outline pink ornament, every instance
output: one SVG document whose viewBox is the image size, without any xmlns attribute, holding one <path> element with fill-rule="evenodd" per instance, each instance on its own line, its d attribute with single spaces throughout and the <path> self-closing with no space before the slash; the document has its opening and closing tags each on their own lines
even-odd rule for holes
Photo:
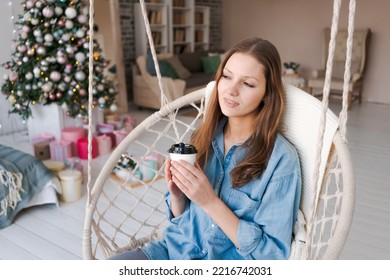
<svg viewBox="0 0 390 280">
<path fill-rule="evenodd" d="M 81 89 L 80 88 L 79 93 L 81 96 L 86 96 L 87 93 L 85 89 Z"/>
<path fill-rule="evenodd" d="M 30 27 L 26 25 L 25 24 L 22 28 L 22 31 L 26 33 L 28 33 L 30 31 Z"/>
<path fill-rule="evenodd" d="M 9 77 L 10 80 L 12 81 L 16 81 L 18 77 L 18 74 L 16 72 L 12 72 Z"/>
<path fill-rule="evenodd" d="M 56 95 L 56 96 L 59 100 L 60 98 L 61 100 L 62 94 L 61 92 L 57 92 Z"/>
<path fill-rule="evenodd" d="M 33 7 L 34 3 L 31 1 L 27 1 L 26 3 L 26 7 L 27 9 L 31 9 Z"/>
<path fill-rule="evenodd" d="M 50 7 L 49 6 L 45 7 L 42 11 L 42 14 L 45 16 L 43 17 L 50 18 L 54 15 L 54 10 Z"/>
<path fill-rule="evenodd" d="M 70 73 L 72 69 L 73 68 L 71 64 L 67 64 L 65 67 L 65 71 L 66 73 Z"/>
<path fill-rule="evenodd" d="M 60 64 L 65 64 L 66 62 L 66 58 L 63 56 L 57 56 L 57 62 Z"/>
<path fill-rule="evenodd" d="M 65 14 L 67 18 L 72 19 L 76 17 L 77 16 L 77 12 L 76 9 L 73 8 L 73 7 L 69 7 L 65 10 Z"/>
<path fill-rule="evenodd" d="M 64 26 L 65 24 L 66 23 L 62 20 L 59 20 L 58 23 L 59 26 Z"/>
<path fill-rule="evenodd" d="M 22 53 L 26 52 L 27 48 L 25 45 L 21 45 L 19 46 L 18 47 L 18 51 Z"/>
<path fill-rule="evenodd" d="M 83 24 L 84 23 L 87 21 L 87 17 L 83 14 L 82 14 L 78 16 L 78 19 L 79 23 Z"/>
<path fill-rule="evenodd" d="M 55 82 L 59 81 L 61 78 L 61 74 L 57 71 L 53 71 L 52 73 L 51 71 L 50 78 L 51 80 Z"/>
</svg>

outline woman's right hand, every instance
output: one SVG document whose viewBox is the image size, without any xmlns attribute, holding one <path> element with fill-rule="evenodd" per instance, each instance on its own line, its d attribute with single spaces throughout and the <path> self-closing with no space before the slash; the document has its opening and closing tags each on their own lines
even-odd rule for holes
<svg viewBox="0 0 390 280">
<path fill-rule="evenodd" d="M 187 200 L 185 195 L 184 194 L 176 185 L 172 180 L 172 175 L 170 170 L 171 168 L 171 164 L 170 160 L 167 160 L 165 166 L 164 170 L 166 179 L 168 183 L 168 189 L 171 195 L 171 210 L 174 216 L 176 217 L 180 216 L 183 212 L 186 206 Z"/>
</svg>

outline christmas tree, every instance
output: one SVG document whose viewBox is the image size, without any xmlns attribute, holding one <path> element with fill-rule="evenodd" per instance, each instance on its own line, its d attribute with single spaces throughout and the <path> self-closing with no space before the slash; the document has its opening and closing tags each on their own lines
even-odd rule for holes
<svg viewBox="0 0 390 280">
<path fill-rule="evenodd" d="M 38 104 L 46 105 L 52 103 L 58 104 L 65 110 L 67 115 L 73 118 L 78 117 L 86 119 L 88 115 L 89 57 L 89 10 L 83 0 L 28 0 L 23 3 L 23 12 L 17 22 L 18 37 L 15 41 L 15 50 L 12 54 L 11 61 L 6 62 L 2 65 L 11 72 L 5 75 L 1 88 L 2 92 L 12 104 L 11 113 L 19 114 L 26 121 L 31 115 L 31 106 Z M 115 84 L 105 77 L 104 70 L 108 63 L 101 54 L 101 49 L 94 39 L 93 94 L 93 106 L 106 109 L 116 110 L 115 97 L 117 93 Z"/>
</svg>

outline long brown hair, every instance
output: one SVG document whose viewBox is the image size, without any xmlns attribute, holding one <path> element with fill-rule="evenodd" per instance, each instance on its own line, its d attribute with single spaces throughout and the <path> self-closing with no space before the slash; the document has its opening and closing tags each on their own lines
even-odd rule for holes
<svg viewBox="0 0 390 280">
<path fill-rule="evenodd" d="M 258 38 L 249 38 L 241 41 L 235 44 L 224 56 L 220 64 L 215 77 L 216 85 L 209 101 L 207 112 L 202 123 L 193 134 L 191 138 L 191 144 L 197 147 L 197 162 L 204 168 L 210 152 L 212 139 L 215 135 L 218 123 L 224 116 L 219 105 L 217 87 L 222 75 L 224 67 L 231 56 L 236 53 L 241 53 L 248 54 L 255 58 L 263 66 L 266 83 L 266 90 L 264 101 L 259 106 L 257 115 L 255 119 L 255 129 L 251 137 L 244 143 L 248 148 L 243 160 L 231 172 L 232 183 L 233 187 L 237 188 L 241 187 L 262 174 L 266 167 L 274 146 L 275 140 L 280 126 L 285 104 L 285 93 L 281 78 L 281 61 L 279 53 L 273 44 L 266 40 Z"/>
</svg>

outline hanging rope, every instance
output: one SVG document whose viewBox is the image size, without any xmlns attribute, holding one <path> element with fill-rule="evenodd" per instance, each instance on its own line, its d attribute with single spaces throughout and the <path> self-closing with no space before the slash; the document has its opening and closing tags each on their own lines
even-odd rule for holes
<svg viewBox="0 0 390 280">
<path fill-rule="evenodd" d="M 88 90 L 89 94 L 88 105 L 88 163 L 87 170 L 88 168 L 87 174 L 88 178 L 87 183 L 87 191 L 88 195 L 87 200 L 88 202 L 90 199 L 91 172 L 92 150 L 92 140 L 93 136 L 92 134 L 93 120 L 92 116 L 93 104 L 93 66 L 94 60 L 93 62 L 94 41 L 93 43 L 94 37 L 94 0 L 89 0 L 90 5 L 89 6 L 89 64 L 89 86 Z"/>
<path fill-rule="evenodd" d="M 349 10 L 348 29 L 348 36 L 346 44 L 347 44 L 346 61 L 345 65 L 344 78 L 343 91 L 342 110 L 339 115 L 340 123 L 340 127 L 339 127 L 341 135 L 343 141 L 346 142 L 346 126 L 348 114 L 347 115 L 348 105 L 348 94 L 349 90 L 350 72 L 352 56 L 353 37 L 354 29 L 354 24 L 356 5 L 356 0 L 350 0 Z"/>
<path fill-rule="evenodd" d="M 158 59 L 156 53 L 153 39 L 151 31 L 150 24 L 148 19 L 144 0 L 140 0 L 141 8 L 147 35 L 151 53 L 153 58 L 154 63 L 154 67 L 155 67 L 159 85 L 160 92 L 161 108 L 169 102 L 165 94 L 161 76 L 160 68 L 158 63 Z"/>
<path fill-rule="evenodd" d="M 307 255 L 310 251 L 314 236 L 313 232 L 313 221 L 318 208 L 319 194 L 320 193 L 321 179 L 318 170 L 320 170 L 321 156 L 323 144 L 323 139 L 326 126 L 326 116 L 329 105 L 329 97 L 331 80 L 334 56 L 336 44 L 336 38 L 338 30 L 338 25 L 341 6 L 341 0 L 334 0 L 332 22 L 328 56 L 326 67 L 325 81 L 323 90 L 322 111 L 320 121 L 320 128 L 317 141 L 316 158 L 316 167 L 313 176 L 315 195 L 312 202 L 312 213 L 310 217 L 311 221 L 308 223 L 307 236 L 309 236 L 306 253 Z M 345 134 L 346 128 L 348 91 L 349 87 L 350 71 L 352 48 L 355 11 L 355 7 L 356 5 L 355 0 L 350 0 L 349 18 L 348 25 L 347 55 L 347 57 L 345 65 L 342 110 L 340 114 L 340 124 L 343 127 L 342 136 L 345 142 Z"/>
</svg>

